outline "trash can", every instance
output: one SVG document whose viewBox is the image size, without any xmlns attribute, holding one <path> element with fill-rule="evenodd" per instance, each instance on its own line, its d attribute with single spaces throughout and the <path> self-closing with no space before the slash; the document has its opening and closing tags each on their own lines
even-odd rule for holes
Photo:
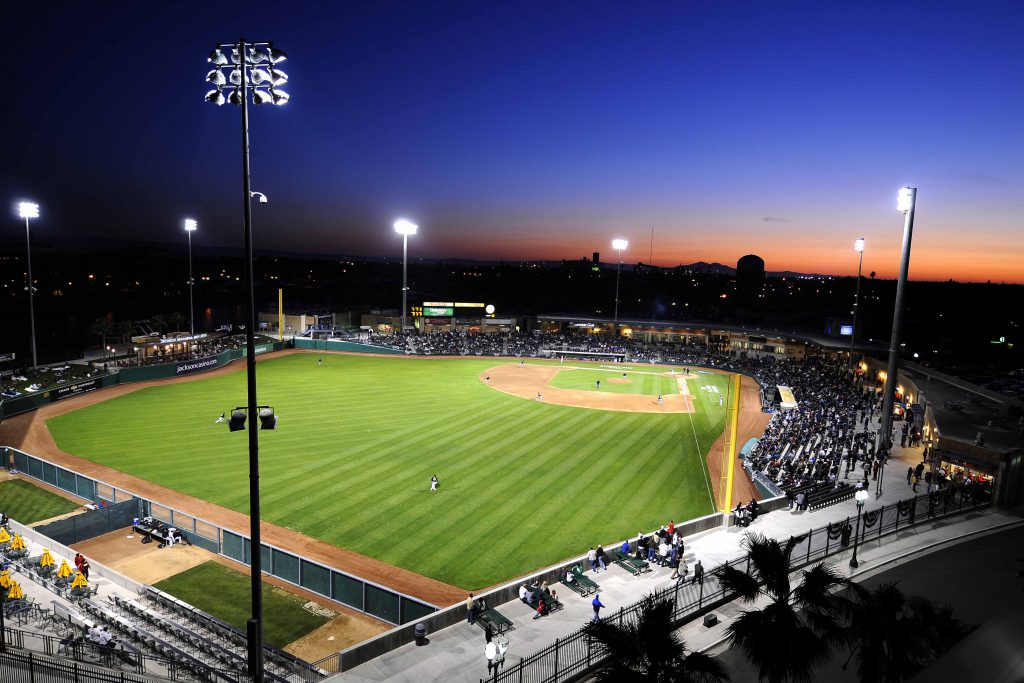
<svg viewBox="0 0 1024 683">
<path fill-rule="evenodd" d="M 422 646 L 426 644 L 426 636 L 427 630 L 425 624 L 421 623 L 417 623 L 414 628 L 415 642 L 416 646 Z"/>
</svg>

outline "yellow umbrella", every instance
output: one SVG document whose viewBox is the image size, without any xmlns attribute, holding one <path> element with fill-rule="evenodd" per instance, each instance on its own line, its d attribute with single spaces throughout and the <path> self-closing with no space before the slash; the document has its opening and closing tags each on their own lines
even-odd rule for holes
<svg viewBox="0 0 1024 683">
<path fill-rule="evenodd" d="M 55 564 L 55 560 L 48 549 L 44 549 L 44 550 L 40 559 L 40 567 L 47 567 L 51 566 Z"/>
<path fill-rule="evenodd" d="M 26 548 L 25 543 L 20 534 L 16 533 L 11 543 L 10 550 L 23 550 Z"/>
<path fill-rule="evenodd" d="M 25 596 L 17 581 L 13 580 L 12 579 L 10 588 L 8 594 L 8 599 L 23 599 Z"/>
<path fill-rule="evenodd" d="M 8 570 L 3 570 L 0 574 L 0 587 L 6 589 L 10 587 L 11 583 L 10 575 Z"/>
<path fill-rule="evenodd" d="M 88 582 L 84 575 L 80 572 L 76 572 L 74 579 L 71 585 L 71 589 L 78 588 L 85 588 L 88 586 Z"/>
<path fill-rule="evenodd" d="M 70 565 L 65 561 L 67 560 L 62 560 L 61 564 L 57 571 L 57 577 L 61 578 L 65 578 L 71 576 L 72 572 Z"/>
<path fill-rule="evenodd" d="M 11 537 L 6 528 L 4 527 L 0 527 L 0 543 L 6 543 L 11 541 Z"/>
</svg>

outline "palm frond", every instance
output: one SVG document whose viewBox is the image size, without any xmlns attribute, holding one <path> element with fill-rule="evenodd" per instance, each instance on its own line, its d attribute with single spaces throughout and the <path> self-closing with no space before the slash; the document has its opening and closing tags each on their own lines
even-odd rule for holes
<svg viewBox="0 0 1024 683">
<path fill-rule="evenodd" d="M 726 594 L 735 593 L 740 600 L 750 602 L 756 599 L 760 594 L 760 588 L 758 580 L 744 572 L 730 566 L 725 566 L 716 571 L 718 579 Z"/>
</svg>

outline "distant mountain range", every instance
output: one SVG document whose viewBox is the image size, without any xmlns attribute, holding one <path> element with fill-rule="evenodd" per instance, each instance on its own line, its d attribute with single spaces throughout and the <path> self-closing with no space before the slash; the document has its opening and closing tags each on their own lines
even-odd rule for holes
<svg viewBox="0 0 1024 683">
<path fill-rule="evenodd" d="M 33 250 L 38 251 L 94 253 L 98 251 L 111 251 L 132 250 L 145 253 L 166 251 L 176 254 L 182 251 L 182 245 L 177 243 L 153 242 L 142 243 L 117 239 L 86 239 L 62 238 L 58 243 L 43 239 L 33 238 Z M 396 256 L 360 256 L 348 254 L 334 254 L 279 251 L 268 249 L 256 249 L 254 253 L 258 257 L 279 256 L 287 258 L 299 258 L 323 260 L 349 259 L 367 262 L 393 262 L 399 260 Z M 413 259 L 422 263 L 438 263 L 467 266 L 494 266 L 502 264 L 529 263 L 540 264 L 547 267 L 558 267 L 574 260 L 541 260 L 519 259 L 487 260 L 459 258 Z M 736 273 L 735 267 L 716 262 L 700 261 L 676 266 L 659 266 L 663 268 L 680 268 L 706 274 L 732 276 Z M 4 253 L 16 253 L 23 249 L 23 243 L 19 235 L 0 235 L 0 250 Z M 203 246 L 204 253 L 211 255 L 242 257 L 242 248 Z M 766 271 L 767 277 L 832 277 L 827 275 L 802 273 L 790 271 Z M 633 269 L 635 264 L 624 264 L 624 268 Z M 606 266 L 613 262 L 601 261 Z"/>
</svg>

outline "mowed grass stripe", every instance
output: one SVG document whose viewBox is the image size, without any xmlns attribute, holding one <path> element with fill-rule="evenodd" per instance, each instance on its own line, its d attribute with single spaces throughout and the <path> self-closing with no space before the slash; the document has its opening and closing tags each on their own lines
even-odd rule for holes
<svg viewBox="0 0 1024 683">
<path fill-rule="evenodd" d="M 620 539 L 673 518 L 679 520 L 711 512 L 703 487 L 703 466 L 691 433 L 682 438 L 678 416 L 587 410 L 530 401 L 495 391 L 478 380 L 480 374 L 504 362 L 493 358 L 432 359 L 378 358 L 323 354 L 298 354 L 262 362 L 258 369 L 259 402 L 274 406 L 281 419 L 277 430 L 260 434 L 262 502 L 264 519 L 468 589 L 490 585 L 582 551 L 591 543 Z M 155 386 L 49 420 L 49 426 L 61 448 L 123 471 L 245 513 L 248 509 L 247 446 L 244 432 L 233 434 L 213 423 L 219 413 L 245 402 L 245 375 L 240 371 L 183 384 Z M 710 445 L 721 428 L 720 409 L 698 393 L 697 442 Z M 659 383 L 675 379 L 632 372 L 634 393 L 658 392 Z M 441 477 L 442 491 L 429 493 L 429 476 L 435 472 Z M 698 419 L 705 410 L 713 415 L 710 421 Z"/>
</svg>

